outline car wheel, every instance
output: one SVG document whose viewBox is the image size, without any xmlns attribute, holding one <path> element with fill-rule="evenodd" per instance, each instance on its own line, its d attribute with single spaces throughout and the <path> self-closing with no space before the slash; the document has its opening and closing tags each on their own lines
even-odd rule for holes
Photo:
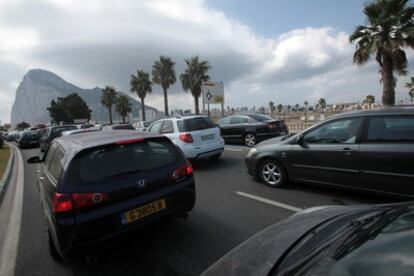
<svg viewBox="0 0 414 276">
<path fill-rule="evenodd" d="M 217 154 L 212 156 L 210 156 L 210 160 L 217 160 L 221 157 L 221 153 Z"/>
<path fill-rule="evenodd" d="M 245 135 L 244 141 L 245 145 L 249 147 L 253 147 L 256 143 L 256 137 L 253 133 L 249 133 Z"/>
<path fill-rule="evenodd" d="M 267 159 L 260 164 L 258 172 L 259 179 L 264 183 L 269 186 L 274 187 L 281 187 L 287 184 L 287 175 L 283 167 L 276 161 L 271 159 Z"/>
<path fill-rule="evenodd" d="M 59 258 L 60 256 L 57 250 L 54 242 L 51 236 L 50 231 L 49 229 L 48 231 L 48 235 L 49 251 L 50 255 L 54 258 Z"/>
</svg>

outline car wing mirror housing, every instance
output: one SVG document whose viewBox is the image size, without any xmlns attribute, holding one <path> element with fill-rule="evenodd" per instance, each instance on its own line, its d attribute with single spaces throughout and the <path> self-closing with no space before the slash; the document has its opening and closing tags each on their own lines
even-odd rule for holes
<svg viewBox="0 0 414 276">
<path fill-rule="evenodd" d="M 27 161 L 28 164 L 32 164 L 39 163 L 43 162 L 42 158 L 41 160 L 39 156 L 32 156 L 34 157 L 30 157 Z"/>
<path fill-rule="evenodd" d="M 304 145 L 305 144 L 304 137 L 303 135 L 299 135 L 296 140 L 297 144 L 300 145 Z"/>
</svg>

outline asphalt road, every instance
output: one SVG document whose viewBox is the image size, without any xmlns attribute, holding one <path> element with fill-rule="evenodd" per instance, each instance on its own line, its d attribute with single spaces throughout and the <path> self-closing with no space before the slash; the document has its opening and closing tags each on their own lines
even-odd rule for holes
<svg viewBox="0 0 414 276">
<path fill-rule="evenodd" d="M 290 216 L 294 209 L 323 205 L 347 205 L 351 204 L 391 202 L 391 199 L 356 193 L 304 185 L 292 184 L 283 189 L 273 189 L 256 182 L 246 173 L 243 159 L 248 149 L 238 146 L 228 146 L 221 159 L 217 161 L 202 161 L 195 164 L 195 173 L 197 192 L 197 200 L 196 207 L 187 218 L 155 225 L 138 233 L 136 238 L 107 252 L 94 264 L 88 264 L 83 258 L 69 262 L 58 262 L 51 258 L 48 252 L 46 229 L 38 195 L 36 180 L 36 165 L 24 164 L 24 183 L 22 216 L 15 271 L 15 275 L 158 275 L 198 275 L 227 252 L 251 236 L 270 225 Z M 12 207 L 10 199 L 15 190 L 12 184 L 8 189 L 6 198 L 0 210 L 0 225 L 8 219 L 1 216 L 1 211 Z M 38 149 L 22 150 L 23 159 L 40 154 Z M 0 227 L 0 234 L 5 232 Z"/>
</svg>

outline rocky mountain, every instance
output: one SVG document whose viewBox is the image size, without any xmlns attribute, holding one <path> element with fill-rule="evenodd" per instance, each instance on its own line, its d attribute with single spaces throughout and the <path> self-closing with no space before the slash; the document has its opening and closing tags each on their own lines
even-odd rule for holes
<svg viewBox="0 0 414 276">
<path fill-rule="evenodd" d="M 108 121 L 108 110 L 99 102 L 102 94 L 102 89 L 97 87 L 92 89 L 83 89 L 71 84 L 67 82 L 57 75 L 49 71 L 38 69 L 33 69 L 28 71 L 16 91 L 16 95 L 11 114 L 11 123 L 14 125 L 20 122 L 25 121 L 32 124 L 49 122 L 50 118 L 46 108 L 50 106 L 51 100 L 60 97 L 64 97 L 72 93 L 78 93 L 86 102 L 92 111 L 92 116 L 91 120 L 98 122 L 104 122 Z M 136 118 L 141 117 L 141 103 L 128 95 L 132 104 L 132 117 Z M 161 115 L 154 107 L 146 106 L 146 112 L 147 120 L 154 120 Z M 117 113 L 113 111 L 113 117 L 115 121 L 122 119 Z"/>
</svg>

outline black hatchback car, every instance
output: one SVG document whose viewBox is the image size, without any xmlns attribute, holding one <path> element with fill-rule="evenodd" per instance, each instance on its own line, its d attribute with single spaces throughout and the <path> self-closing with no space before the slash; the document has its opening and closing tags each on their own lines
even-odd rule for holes
<svg viewBox="0 0 414 276">
<path fill-rule="evenodd" d="M 23 149 L 26 148 L 39 147 L 39 142 L 40 136 L 38 132 L 39 131 L 27 131 L 23 132 L 19 139 L 17 143 L 19 148 Z"/>
<path fill-rule="evenodd" d="M 47 222 L 51 255 L 66 257 L 89 254 L 93 256 L 98 249 L 106 248 L 123 239 L 131 238 L 131 234 L 145 224 L 167 217 L 183 215 L 192 210 L 195 203 L 195 187 L 192 167 L 178 148 L 167 138 L 163 136 L 119 131 L 111 131 L 66 136 L 54 140 L 42 160 L 38 156 L 28 159 L 28 163 L 41 163 L 39 178 L 40 196 Z"/>
<path fill-rule="evenodd" d="M 252 147 L 258 142 L 271 138 L 288 134 L 288 130 L 283 120 L 277 120 L 267 116 L 258 114 L 251 115 L 235 115 L 226 117 L 221 119 L 218 124 L 219 124 L 221 131 L 221 135 L 226 142 L 241 142 L 247 146 Z"/>
<path fill-rule="evenodd" d="M 361 190 L 371 192 L 384 193 L 391 195 L 414 197 L 414 168 L 414 106 L 405 106 L 353 112 L 340 114 L 330 118 L 323 122 L 290 137 L 269 140 L 262 143 L 250 150 L 245 159 L 249 175 L 257 177 L 266 184 L 276 187 L 281 187 L 290 181 L 333 186 L 348 189 Z"/>
</svg>

